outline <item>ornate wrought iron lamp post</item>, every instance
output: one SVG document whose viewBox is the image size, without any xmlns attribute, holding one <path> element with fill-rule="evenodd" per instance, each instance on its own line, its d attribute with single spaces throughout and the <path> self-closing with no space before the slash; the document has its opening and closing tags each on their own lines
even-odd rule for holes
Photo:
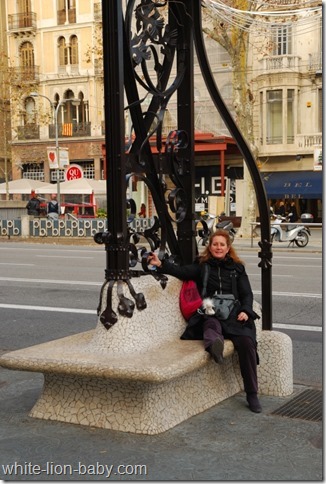
<svg viewBox="0 0 326 484">
<path fill-rule="evenodd" d="M 131 284 L 132 277 L 149 274 L 144 249 L 138 250 L 136 246 L 140 236 L 129 226 L 136 213 L 135 202 L 125 199 L 127 180 L 134 174 L 146 184 L 151 192 L 157 213 L 153 226 L 142 234 L 147 240 L 152 250 L 159 250 L 159 257 L 173 257 L 179 263 L 190 263 L 196 255 L 194 209 L 194 127 L 193 44 L 195 43 L 200 66 L 206 84 L 215 105 L 236 141 L 253 179 L 259 206 L 261 223 L 260 264 L 262 271 L 262 299 L 263 329 L 272 329 L 271 300 L 271 255 L 269 212 L 266 194 L 257 166 L 248 146 L 227 109 L 214 82 L 206 56 L 201 30 L 201 0 L 188 0 L 156 2 L 151 0 L 128 0 L 123 16 L 122 0 L 102 1 L 106 148 L 107 177 L 108 231 L 95 236 L 96 242 L 105 243 L 107 254 L 105 278 L 109 288 L 106 310 L 101 314 L 101 321 L 107 329 L 118 320 L 111 303 L 113 286 L 117 282 L 120 303 L 118 309 L 121 314 L 132 316 L 134 303 L 123 296 L 123 283 Z M 169 101 L 173 95 L 177 95 L 178 113 L 177 127 L 162 141 L 162 124 Z M 124 109 L 129 109 L 135 137 L 127 153 L 125 148 Z M 143 112 L 138 86 L 152 96 L 147 110 Z M 138 310 L 146 307 L 146 303 L 140 295 L 135 295 Z M 147 64 L 149 59 L 153 60 L 156 79 L 152 79 Z M 154 134 L 158 155 L 154 157 L 149 140 Z M 164 175 L 168 176 L 175 187 L 167 191 Z M 142 262 L 143 271 L 132 270 L 137 261 Z M 129 106 L 124 107 L 124 88 Z M 126 222 L 127 205 L 132 213 Z M 161 8 L 167 10 L 167 16 L 160 15 Z"/>
</svg>

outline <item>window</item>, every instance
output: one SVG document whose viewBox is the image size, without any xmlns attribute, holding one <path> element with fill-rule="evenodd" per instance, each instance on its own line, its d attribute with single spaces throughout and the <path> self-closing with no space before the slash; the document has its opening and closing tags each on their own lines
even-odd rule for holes
<svg viewBox="0 0 326 484">
<path fill-rule="evenodd" d="M 89 121 L 89 110 L 88 101 L 84 101 L 84 95 L 81 91 L 78 95 L 78 102 L 79 100 L 78 107 L 78 120 L 76 120 L 80 123 L 88 123 Z"/>
<path fill-rule="evenodd" d="M 285 143 L 290 144 L 294 143 L 295 130 L 294 117 L 294 112 L 295 108 L 294 104 L 295 96 L 295 89 L 285 89 L 283 90 L 279 90 L 267 91 L 266 97 L 267 103 L 267 120 L 266 127 L 267 135 L 266 140 L 267 144 L 281 144 Z"/>
<path fill-rule="evenodd" d="M 22 178 L 30 179 L 35 180 L 44 181 L 44 164 L 43 162 L 37 163 L 29 162 L 31 163 L 24 163 L 22 166 Z"/>
<path fill-rule="evenodd" d="M 286 116 L 287 122 L 287 143 L 289 144 L 293 144 L 294 142 L 294 93 L 294 89 L 290 89 L 288 90 L 287 91 L 287 118 Z"/>
<path fill-rule="evenodd" d="M 70 37 L 70 42 L 67 46 L 65 37 L 60 37 L 58 40 L 59 62 L 59 67 L 70 65 L 78 65 L 78 39 L 75 35 Z"/>
<path fill-rule="evenodd" d="M 57 0 L 57 20 L 59 25 L 63 24 L 74 23 L 76 22 L 76 0 Z"/>
<path fill-rule="evenodd" d="M 18 5 L 17 3 L 18 8 L 18 12 L 23 13 L 29 13 L 31 10 L 31 0 L 18 0 Z"/>
<path fill-rule="evenodd" d="M 323 129 L 323 107 L 322 103 L 323 99 L 323 94 L 322 89 L 318 89 L 318 128 L 318 132 L 322 133 Z"/>
<path fill-rule="evenodd" d="M 64 37 L 60 37 L 58 41 L 59 57 L 59 66 L 64 66 L 68 64 L 68 50 L 66 46 L 66 42 Z"/>
<path fill-rule="evenodd" d="M 70 41 L 70 54 L 71 52 L 70 59 L 70 63 L 76 65 L 74 64 L 78 64 L 78 41 L 77 36 L 71 36 Z"/>
<path fill-rule="evenodd" d="M 34 67 L 34 52 L 33 45 L 29 42 L 25 42 L 21 45 L 20 52 L 20 58 L 21 66 L 26 67 Z"/>
<path fill-rule="evenodd" d="M 35 75 L 34 54 L 34 50 L 33 45 L 29 42 L 24 42 L 20 48 L 20 63 L 22 79 L 26 81 L 35 79 Z"/>
<path fill-rule="evenodd" d="M 273 91 L 268 91 L 267 94 L 267 144 L 281 144 L 283 139 L 282 134 L 282 90 L 277 90 Z"/>
<path fill-rule="evenodd" d="M 35 112 L 36 114 L 35 106 L 35 102 L 33 98 L 29 97 L 25 100 L 25 107 L 24 124 L 26 125 L 35 124 Z"/>
<path fill-rule="evenodd" d="M 31 0 L 18 0 L 17 9 L 19 13 L 19 27 L 26 27 L 30 26 L 30 22 L 31 4 Z"/>
<path fill-rule="evenodd" d="M 284 25 L 280 26 L 276 24 L 273 29 L 274 30 L 273 39 L 273 55 L 288 55 L 292 54 L 292 29 L 291 25 Z"/>
<path fill-rule="evenodd" d="M 77 118 L 77 107 L 75 101 L 75 96 L 73 91 L 71 90 L 67 90 L 64 96 L 64 99 L 66 99 L 64 113 L 64 123 L 69 123 L 76 122 Z"/>
</svg>

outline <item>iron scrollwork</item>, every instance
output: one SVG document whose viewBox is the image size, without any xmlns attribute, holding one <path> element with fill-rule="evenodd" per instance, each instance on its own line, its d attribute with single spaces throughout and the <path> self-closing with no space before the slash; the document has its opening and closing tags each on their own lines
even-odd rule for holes
<svg viewBox="0 0 326 484">
<path fill-rule="evenodd" d="M 117 287 L 118 313 L 127 317 L 132 317 L 135 307 L 139 310 L 147 308 L 144 295 L 135 292 L 131 281 L 133 277 L 152 275 L 165 287 L 167 278 L 150 269 L 147 264 L 148 246 L 150 251 L 158 250 L 159 258 L 170 258 L 179 263 L 183 263 L 185 250 L 190 244 L 184 242 L 194 238 L 193 190 L 194 184 L 194 164 L 193 151 L 194 143 L 193 112 L 187 117 L 188 107 L 193 105 L 193 88 L 187 79 L 192 77 L 193 59 L 193 32 L 199 61 L 205 82 L 220 113 L 240 147 L 253 177 L 260 206 L 264 218 L 264 190 L 256 172 L 252 167 L 252 156 L 243 138 L 230 119 L 230 115 L 212 81 L 209 68 L 206 64 L 206 54 L 202 50 L 200 10 L 201 0 L 185 1 L 128 0 L 123 18 L 121 0 L 102 1 L 103 21 L 103 44 L 108 38 L 113 46 L 109 54 L 117 58 L 123 49 L 123 82 L 128 103 L 123 109 L 129 112 L 131 123 L 129 138 L 124 153 L 118 148 L 112 149 L 111 164 L 125 159 L 126 176 L 124 189 L 126 194 L 129 180 L 132 176 L 146 185 L 151 194 L 157 214 L 152 219 L 152 225 L 144 230 L 139 230 L 132 225 L 137 213 L 136 202 L 130 198 L 126 203 L 129 214 L 119 238 L 108 222 L 108 231 L 94 235 L 95 242 L 104 244 L 109 254 L 105 282 L 102 287 L 98 312 L 103 325 L 108 329 L 118 321 L 117 313 L 112 309 L 113 286 Z M 175 94 L 184 111 L 178 108 L 178 122 L 163 141 L 163 123 L 171 98 Z M 113 71 L 112 86 L 104 81 L 105 95 L 111 102 L 111 109 L 119 108 L 122 100 L 122 93 L 116 104 L 116 94 L 119 90 L 119 77 Z M 106 132 L 107 153 L 121 133 L 124 125 L 123 112 L 114 112 L 119 118 L 120 132 L 111 119 Z M 269 270 L 271 257 L 266 223 L 262 219 L 262 267 Z M 108 187 L 114 189 L 119 180 L 109 176 Z M 102 297 L 106 288 L 107 292 L 106 308 L 101 312 Z M 198 250 L 194 243 L 186 257 L 195 256 Z M 104 54 L 104 72 L 109 73 L 108 60 Z M 124 286 L 127 286 L 133 300 L 124 295 Z M 115 211 L 116 217 L 125 216 L 121 211 Z M 106 107 L 106 123 L 111 113 Z M 154 155 L 152 147 L 153 139 L 157 154 Z M 168 188 L 165 178 L 167 174 L 170 180 Z M 145 92 L 141 97 L 139 93 L 141 89 Z"/>
</svg>

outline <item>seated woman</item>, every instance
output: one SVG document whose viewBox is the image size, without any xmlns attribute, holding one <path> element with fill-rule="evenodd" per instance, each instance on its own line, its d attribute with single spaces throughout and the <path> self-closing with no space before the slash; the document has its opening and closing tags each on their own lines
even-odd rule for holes
<svg viewBox="0 0 326 484">
<path fill-rule="evenodd" d="M 148 262 L 156 267 L 158 272 L 171 275 L 182 280 L 194 280 L 201 292 L 203 285 L 204 265 L 208 264 L 210 268 L 207 284 L 207 297 L 211 297 L 216 292 L 226 294 L 232 294 L 232 277 L 235 276 L 238 303 L 226 321 L 220 321 L 213 315 L 207 315 L 202 312 L 195 313 L 189 320 L 185 331 L 181 337 L 183 339 L 203 339 L 205 348 L 212 356 L 217 363 L 223 363 L 224 338 L 231 339 L 239 356 L 240 368 L 247 400 L 250 410 L 259 414 L 262 410 L 258 397 L 257 365 L 258 361 L 255 320 L 259 317 L 253 310 L 253 295 L 250 283 L 243 263 L 239 258 L 232 244 L 227 231 L 219 229 L 210 236 L 208 244 L 199 259 L 192 264 L 180 267 L 166 260 L 161 261 L 155 253 L 149 253 Z"/>
</svg>

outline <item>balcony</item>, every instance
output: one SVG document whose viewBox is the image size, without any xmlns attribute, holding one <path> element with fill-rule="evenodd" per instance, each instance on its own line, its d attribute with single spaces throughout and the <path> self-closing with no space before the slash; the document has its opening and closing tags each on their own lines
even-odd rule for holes
<svg viewBox="0 0 326 484">
<path fill-rule="evenodd" d="M 30 84 L 34 83 L 39 82 L 39 66 L 22 66 L 18 67 L 13 67 L 12 70 L 12 83 L 15 85 L 30 83 Z"/>
<path fill-rule="evenodd" d="M 39 126 L 35 124 L 31 124 L 23 126 L 18 126 L 18 133 L 17 131 L 18 140 L 24 140 L 39 139 L 40 135 L 39 128 Z"/>
<path fill-rule="evenodd" d="M 317 133 L 313 134 L 298 134 L 294 136 L 289 136 L 284 143 L 282 137 L 266 137 L 265 141 L 260 138 L 259 157 L 286 156 L 294 156 L 298 154 L 305 155 L 313 155 L 315 148 L 322 148 L 322 133 Z"/>
<path fill-rule="evenodd" d="M 8 29 L 10 33 L 21 33 L 36 32 L 36 13 L 32 12 L 26 13 L 8 14 Z"/>
<path fill-rule="evenodd" d="M 81 122 L 79 123 L 75 122 L 70 123 L 58 124 L 58 136 L 63 138 L 76 137 L 80 137 L 91 136 L 91 122 Z M 49 139 L 55 139 L 55 125 L 49 125 Z"/>
<path fill-rule="evenodd" d="M 76 23 L 76 9 L 74 8 L 72 8 L 67 11 L 65 9 L 57 11 L 57 21 L 58 25 L 62 25 L 67 24 Z"/>
<path fill-rule="evenodd" d="M 297 141 L 298 147 L 303 149 L 312 151 L 311 150 L 317 147 L 322 147 L 322 133 L 317 133 L 315 134 L 297 135 Z"/>
<path fill-rule="evenodd" d="M 278 72 L 299 72 L 301 64 L 301 57 L 293 55 L 278 55 L 276 56 L 271 56 L 263 58 L 259 61 L 262 67 L 263 74 L 267 74 Z"/>
<path fill-rule="evenodd" d="M 309 54 L 309 63 L 308 68 L 309 72 L 312 72 L 318 74 L 322 74 L 322 53 L 320 52 L 321 53 Z"/>
</svg>

